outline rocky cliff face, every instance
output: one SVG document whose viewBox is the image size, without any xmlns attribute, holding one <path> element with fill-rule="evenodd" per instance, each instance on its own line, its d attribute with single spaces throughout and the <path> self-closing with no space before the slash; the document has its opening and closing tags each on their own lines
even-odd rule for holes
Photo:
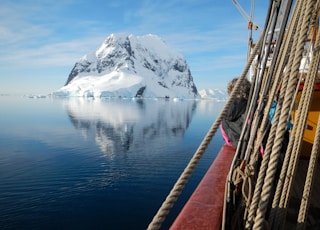
<svg viewBox="0 0 320 230">
<path fill-rule="evenodd" d="M 106 39 L 98 50 L 81 58 L 74 66 L 64 86 L 53 94 L 58 95 L 69 96 L 120 97 L 161 97 L 198 98 L 199 95 L 189 68 L 184 58 L 177 52 L 168 47 L 162 39 L 154 35 L 148 35 L 137 37 L 132 35 L 116 34 L 112 34 Z"/>
</svg>

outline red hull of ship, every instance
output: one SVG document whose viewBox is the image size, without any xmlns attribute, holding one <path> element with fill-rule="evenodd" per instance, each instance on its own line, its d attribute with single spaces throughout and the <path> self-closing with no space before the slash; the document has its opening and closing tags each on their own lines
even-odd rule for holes
<svg viewBox="0 0 320 230">
<path fill-rule="evenodd" d="M 171 230 L 186 229 L 188 230 L 193 229 L 211 229 L 213 230 L 220 229 L 223 211 L 224 196 L 226 180 L 235 152 L 235 149 L 229 146 L 223 145 L 218 155 L 210 167 L 194 192 L 170 228 Z"/>
</svg>

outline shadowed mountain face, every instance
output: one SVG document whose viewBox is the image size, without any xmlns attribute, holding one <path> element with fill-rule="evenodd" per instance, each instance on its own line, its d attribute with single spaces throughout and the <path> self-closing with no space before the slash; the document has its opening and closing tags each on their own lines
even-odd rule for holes
<svg viewBox="0 0 320 230">
<path fill-rule="evenodd" d="M 69 96 L 120 97 L 166 97 L 195 98 L 199 97 L 197 89 L 193 81 L 193 77 L 185 59 L 179 53 L 168 47 L 162 39 L 154 35 L 147 35 L 139 37 L 131 35 L 117 34 L 111 34 L 96 51 L 81 58 L 74 66 L 68 78 L 64 87 L 54 93 L 57 95 Z"/>
<path fill-rule="evenodd" d="M 74 98 L 65 102 L 65 107 L 71 121 L 75 128 L 87 139 L 94 139 L 101 150 L 107 157 L 111 158 L 118 153 L 133 151 L 142 147 L 147 148 L 151 151 L 156 148 L 161 148 L 162 145 L 169 145 L 175 143 L 180 140 L 187 129 L 191 121 L 193 113 L 197 105 L 197 101 L 184 101 L 180 102 L 144 100 L 89 100 L 81 98 Z"/>
</svg>

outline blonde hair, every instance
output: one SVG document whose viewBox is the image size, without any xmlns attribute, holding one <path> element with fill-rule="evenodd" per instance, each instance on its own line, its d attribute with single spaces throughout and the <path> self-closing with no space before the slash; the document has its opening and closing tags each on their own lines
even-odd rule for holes
<svg viewBox="0 0 320 230">
<path fill-rule="evenodd" d="M 243 79 L 236 95 L 236 98 L 239 98 L 248 99 L 250 92 L 251 84 L 249 80 L 245 78 L 246 79 Z M 229 82 L 227 86 L 228 94 L 230 95 L 239 78 L 234 78 Z"/>
</svg>

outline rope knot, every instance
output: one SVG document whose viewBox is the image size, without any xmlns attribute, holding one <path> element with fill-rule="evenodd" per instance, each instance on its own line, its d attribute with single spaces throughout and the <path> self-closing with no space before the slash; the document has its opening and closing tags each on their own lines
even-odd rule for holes
<svg viewBox="0 0 320 230">
<path fill-rule="evenodd" d="M 232 177 L 233 184 L 235 185 L 237 193 L 238 192 L 239 192 L 241 186 L 241 191 L 243 196 L 246 201 L 246 202 L 250 202 L 252 195 L 252 177 L 254 174 L 254 168 L 252 165 L 248 164 L 249 165 L 243 165 L 246 164 L 242 162 L 240 166 L 239 166 L 235 169 L 233 174 Z"/>
</svg>

